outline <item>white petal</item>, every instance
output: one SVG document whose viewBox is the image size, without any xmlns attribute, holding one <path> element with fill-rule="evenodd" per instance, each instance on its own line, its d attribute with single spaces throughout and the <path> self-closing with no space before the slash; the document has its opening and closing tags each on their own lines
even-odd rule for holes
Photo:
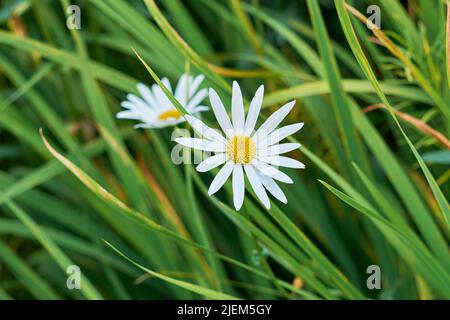
<svg viewBox="0 0 450 320">
<path fill-rule="evenodd" d="M 145 101 L 133 94 L 129 94 L 128 93 L 127 98 L 130 102 L 134 104 L 135 107 L 143 111 L 144 111 L 150 108 L 149 107 Z"/>
<path fill-rule="evenodd" d="M 272 165 L 285 167 L 297 169 L 302 169 L 306 166 L 305 165 L 299 161 L 294 159 L 282 156 L 258 156 L 258 160 L 264 161 L 264 162 L 272 164 Z"/>
<path fill-rule="evenodd" d="M 175 108 L 172 103 L 162 89 L 157 85 L 153 85 L 152 87 L 154 96 L 157 102 L 157 108 L 158 110 L 162 110 L 175 109 Z"/>
<path fill-rule="evenodd" d="M 249 181 L 256 195 L 263 204 L 267 209 L 270 209 L 270 201 L 257 173 L 252 165 L 245 165 L 244 168 Z"/>
<path fill-rule="evenodd" d="M 253 159 L 252 164 L 253 165 L 258 169 L 261 174 L 268 176 L 274 179 L 288 184 L 292 184 L 293 180 L 286 174 L 278 169 L 268 164 L 261 161 L 256 160 L 258 159 Z"/>
<path fill-rule="evenodd" d="M 205 78 L 203 74 L 201 74 L 197 76 L 189 83 L 189 97 L 190 97 L 196 92 L 199 87 L 201 83 L 204 79 Z"/>
<path fill-rule="evenodd" d="M 186 109 L 191 109 L 195 107 L 201 103 L 205 98 L 208 94 L 208 90 L 205 88 L 197 92 L 189 101 L 186 107 Z"/>
<path fill-rule="evenodd" d="M 211 170 L 222 164 L 226 161 L 227 161 L 227 157 L 226 153 L 222 153 L 211 156 L 201 162 L 195 169 L 199 172 L 206 172 Z"/>
<path fill-rule="evenodd" d="M 150 107 L 154 108 L 156 103 L 155 99 L 150 89 L 145 85 L 141 83 L 137 83 L 137 88 L 139 92 L 144 99 L 148 104 Z"/>
<path fill-rule="evenodd" d="M 187 88 L 188 76 L 187 74 L 183 74 L 180 78 L 177 85 L 175 92 L 175 98 L 179 101 L 181 105 L 185 106 L 187 102 L 188 96 Z"/>
<path fill-rule="evenodd" d="M 188 122 L 198 134 L 208 139 L 213 140 L 218 140 L 224 142 L 222 143 L 226 143 L 226 139 L 220 134 L 215 130 L 209 127 L 200 120 L 190 115 L 185 115 L 185 117 Z"/>
<path fill-rule="evenodd" d="M 237 82 L 233 80 L 232 93 L 232 120 L 233 126 L 235 130 L 243 129 L 244 127 L 244 109 L 242 95 L 240 88 Z"/>
<path fill-rule="evenodd" d="M 172 93 L 172 90 L 170 82 L 168 79 L 168 78 L 165 77 L 161 79 L 162 84 Z"/>
<path fill-rule="evenodd" d="M 209 107 L 200 105 L 201 106 L 198 106 L 190 110 L 187 110 L 191 113 L 189 114 L 195 114 L 199 112 L 209 111 Z"/>
<path fill-rule="evenodd" d="M 141 115 L 133 110 L 126 110 L 119 112 L 116 114 L 116 118 L 121 119 L 142 120 L 141 119 Z"/>
<path fill-rule="evenodd" d="M 287 199 L 285 195 L 281 189 L 275 181 L 271 178 L 267 176 L 263 175 L 259 175 L 259 177 L 264 187 L 277 199 L 283 203 L 287 203 Z"/>
<path fill-rule="evenodd" d="M 304 123 L 297 123 L 291 125 L 285 126 L 274 131 L 268 136 L 264 137 L 258 137 L 260 138 L 258 142 L 258 148 L 263 148 L 274 144 L 293 134 L 298 131 L 303 127 Z"/>
<path fill-rule="evenodd" d="M 218 95 L 214 89 L 210 88 L 209 91 L 209 96 L 212 108 L 216 118 L 220 126 L 225 134 L 229 137 L 231 137 L 233 130 L 230 120 L 222 103 L 219 96 Z"/>
<path fill-rule="evenodd" d="M 187 147 L 200 150 L 214 152 L 225 152 L 226 147 L 222 144 L 217 143 L 214 141 L 210 142 L 212 141 L 202 139 L 186 137 L 179 137 L 181 138 L 176 138 L 175 141 L 180 144 Z"/>
<path fill-rule="evenodd" d="M 292 109 L 296 101 L 292 101 L 286 104 L 275 112 L 260 126 L 255 134 L 255 135 L 259 134 L 260 135 L 268 135 L 276 128 Z"/>
<path fill-rule="evenodd" d="M 229 161 L 222 167 L 216 176 L 213 180 L 209 188 L 208 193 L 210 195 L 211 195 L 218 191 L 224 184 L 232 172 L 234 167 L 234 163 L 233 161 Z"/>
<path fill-rule="evenodd" d="M 245 190 L 245 183 L 243 170 L 242 165 L 235 165 L 233 171 L 232 179 L 233 197 L 233 202 L 236 210 L 240 210 L 242 206 L 244 200 Z"/>
<path fill-rule="evenodd" d="M 250 135 L 253 131 L 257 121 L 260 111 L 263 99 L 264 91 L 264 85 L 261 85 L 256 92 L 250 104 L 249 110 L 247 116 L 244 128 L 246 133 Z"/>
<path fill-rule="evenodd" d="M 120 104 L 123 108 L 130 109 L 132 110 L 136 108 L 134 104 L 132 102 L 128 101 L 122 101 Z"/>
<path fill-rule="evenodd" d="M 279 144 L 271 145 L 271 146 L 260 149 L 258 149 L 258 155 L 265 156 L 276 155 L 285 153 L 298 149 L 301 145 L 298 143 L 282 143 L 284 144 Z"/>
</svg>

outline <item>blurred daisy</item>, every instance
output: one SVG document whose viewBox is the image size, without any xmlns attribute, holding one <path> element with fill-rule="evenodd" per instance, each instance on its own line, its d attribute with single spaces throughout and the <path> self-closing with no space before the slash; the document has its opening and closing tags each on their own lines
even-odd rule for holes
<svg viewBox="0 0 450 320">
<path fill-rule="evenodd" d="M 136 85 L 141 97 L 131 94 L 127 94 L 127 100 L 122 102 L 121 106 L 127 110 L 117 113 L 117 118 L 124 119 L 138 120 L 143 122 L 134 126 L 137 128 L 161 128 L 178 124 L 185 121 L 184 117 L 175 107 L 159 85 L 155 84 L 150 88 L 141 83 Z M 199 112 L 208 110 L 209 108 L 200 104 L 207 95 L 207 89 L 198 89 L 204 78 L 203 74 L 195 77 L 184 74 L 180 78 L 174 93 L 173 92 L 169 80 L 164 77 L 161 81 L 164 85 L 174 96 L 179 103 L 191 114 L 195 114 Z"/>
<path fill-rule="evenodd" d="M 256 195 L 266 208 L 270 209 L 270 202 L 266 190 L 283 203 L 288 203 L 284 193 L 275 181 L 287 183 L 293 183 L 292 179 L 284 173 L 276 168 L 277 166 L 300 169 L 304 168 L 304 164 L 294 159 L 279 155 L 301 147 L 298 143 L 278 143 L 283 139 L 303 128 L 303 123 L 292 124 L 275 129 L 293 108 L 295 101 L 289 102 L 275 112 L 255 131 L 255 126 L 259 115 L 263 99 L 264 87 L 260 86 L 250 104 L 249 110 L 246 119 L 244 113 L 243 99 L 240 88 L 237 82 L 233 82 L 232 99 L 232 119 L 230 120 L 218 95 L 213 89 L 209 89 L 209 96 L 215 116 L 225 136 L 207 126 L 200 120 L 192 116 L 187 115 L 186 120 L 202 138 L 195 138 L 185 137 L 174 139 L 177 143 L 192 148 L 215 153 L 216 154 L 206 159 L 197 166 L 197 171 L 205 172 L 224 164 L 211 183 L 208 192 L 211 195 L 218 191 L 232 175 L 233 200 L 236 210 L 240 209 L 244 201 L 245 187 L 244 172 Z"/>
</svg>

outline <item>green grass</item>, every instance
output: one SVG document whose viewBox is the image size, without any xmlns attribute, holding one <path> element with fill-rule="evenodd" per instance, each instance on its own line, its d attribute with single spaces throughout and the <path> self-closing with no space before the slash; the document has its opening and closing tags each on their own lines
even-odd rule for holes
<svg viewBox="0 0 450 320">
<path fill-rule="evenodd" d="M 81 0 L 72 2 L 81 6 L 81 30 L 67 30 L 65 18 L 68 0 L 9 0 L 0 10 L 0 299 L 420 299 L 450 299 L 450 271 L 449 238 L 450 150 L 417 123 L 428 125 L 448 140 L 450 131 L 449 20 L 446 0 L 411 0 L 409 11 L 398 0 L 262 1 Z M 134 130 L 132 122 L 115 119 L 121 103 L 138 82 L 161 84 L 160 78 L 167 77 L 174 83 L 184 71 L 207 76 L 202 86 L 215 88 L 230 111 L 231 81 L 240 81 L 246 107 L 260 84 L 265 84 L 262 119 L 291 99 L 298 103 L 285 122 L 306 122 L 303 130 L 288 139 L 303 146 L 290 154 L 306 164 L 306 170 L 288 172 L 295 184 L 282 187 L 289 201 L 286 205 L 272 200 L 270 211 L 262 208 L 249 188 L 242 210 L 233 210 L 231 182 L 212 197 L 206 193 L 213 174 L 198 174 L 192 165 L 174 165 L 169 155 L 175 143 L 170 138 L 173 127 L 159 130 Z M 364 14 L 369 3 L 380 5 L 382 30 L 369 31 Z M 366 268 L 374 263 L 382 269 L 382 289 L 368 291 Z M 74 263 L 82 269 L 82 290 L 68 290 L 66 268 Z M 204 112 L 203 119 L 208 125 L 217 128 L 212 112 Z M 370 112 L 365 107 L 379 104 L 385 106 Z M 397 110 L 419 121 L 398 116 Z M 185 113 L 184 107 L 174 102 L 180 112 Z"/>
</svg>

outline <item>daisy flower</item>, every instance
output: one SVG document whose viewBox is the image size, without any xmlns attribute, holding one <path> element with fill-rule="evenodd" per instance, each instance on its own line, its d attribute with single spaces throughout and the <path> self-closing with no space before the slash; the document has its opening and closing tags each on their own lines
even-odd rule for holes
<svg viewBox="0 0 450 320">
<path fill-rule="evenodd" d="M 240 209 L 244 201 L 245 187 L 245 174 L 257 197 L 266 208 L 270 209 L 270 201 L 266 190 L 282 203 L 287 203 L 286 197 L 276 182 L 293 183 L 292 179 L 276 167 L 276 166 L 299 169 L 304 168 L 304 164 L 291 158 L 280 155 L 300 147 L 299 143 L 278 143 L 283 139 L 303 128 L 303 123 L 296 123 L 275 129 L 293 108 L 295 101 L 291 101 L 280 108 L 275 112 L 255 131 L 255 127 L 260 111 L 263 98 L 264 86 L 260 86 L 250 104 L 248 114 L 245 118 L 243 100 L 240 88 L 237 82 L 233 82 L 232 97 L 232 117 L 231 122 L 218 95 L 213 89 L 209 89 L 209 96 L 212 108 L 224 135 L 209 127 L 200 120 L 190 115 L 185 116 L 187 121 L 202 138 L 183 137 L 175 139 L 177 143 L 192 148 L 215 153 L 200 163 L 196 168 L 198 172 L 205 172 L 224 164 L 213 180 L 207 192 L 211 195 L 220 189 L 231 175 L 232 177 L 233 200 L 236 210 Z"/>
<path fill-rule="evenodd" d="M 155 84 L 150 88 L 140 82 L 137 87 L 141 97 L 131 94 L 127 94 L 127 100 L 122 102 L 121 106 L 126 109 L 118 113 L 116 117 L 120 119 L 128 119 L 142 121 L 134 127 L 138 128 L 161 128 L 178 124 L 185 121 L 181 113 L 178 111 L 159 85 Z M 204 78 L 203 74 L 195 77 L 183 73 L 179 80 L 174 93 L 173 92 L 169 80 L 164 77 L 161 81 L 168 90 L 173 93 L 176 100 L 191 114 L 195 114 L 199 112 L 208 110 L 209 108 L 200 104 L 207 95 L 207 89 L 198 89 Z"/>
</svg>

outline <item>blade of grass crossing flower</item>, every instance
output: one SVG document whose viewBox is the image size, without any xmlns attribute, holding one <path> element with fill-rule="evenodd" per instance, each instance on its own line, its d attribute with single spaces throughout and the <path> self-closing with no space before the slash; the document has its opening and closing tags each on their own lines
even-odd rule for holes
<svg viewBox="0 0 450 320">
<path fill-rule="evenodd" d="M 178 101 L 169 90 L 165 86 L 157 75 L 151 68 L 141 57 L 137 52 L 133 49 L 134 52 L 138 58 L 145 67 L 157 84 L 158 84 L 169 99 L 177 110 L 182 114 L 185 115 L 190 113 L 178 102 Z"/>
</svg>

